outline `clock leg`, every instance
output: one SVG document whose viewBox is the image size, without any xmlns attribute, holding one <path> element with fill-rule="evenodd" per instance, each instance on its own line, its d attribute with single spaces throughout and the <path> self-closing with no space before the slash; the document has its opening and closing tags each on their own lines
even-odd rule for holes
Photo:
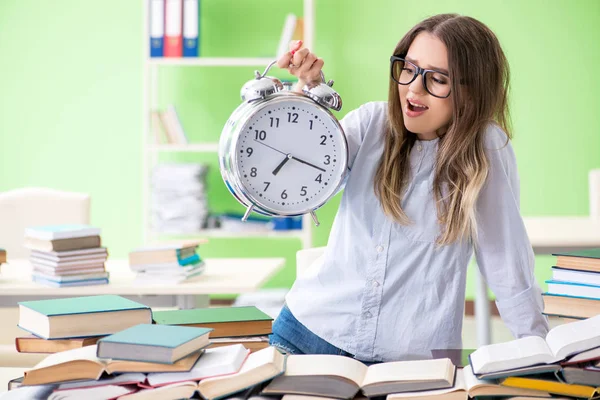
<svg viewBox="0 0 600 400">
<path fill-rule="evenodd" d="M 242 221 L 246 221 L 252 211 L 253 211 L 254 205 L 252 205 L 248 207 L 243 217 L 242 216 Z"/>
<path fill-rule="evenodd" d="M 317 227 L 321 224 L 319 222 L 316 214 L 315 211 L 311 211 L 311 213 L 310 213 L 313 220 L 313 221 Z"/>
</svg>

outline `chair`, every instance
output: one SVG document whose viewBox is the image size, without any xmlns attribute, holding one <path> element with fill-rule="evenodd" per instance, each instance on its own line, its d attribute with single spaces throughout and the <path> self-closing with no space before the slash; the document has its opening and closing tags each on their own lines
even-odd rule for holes
<svg viewBox="0 0 600 400">
<path fill-rule="evenodd" d="M 28 251 L 23 246 L 25 228 L 30 226 L 58 224 L 89 224 L 90 218 L 90 196 L 87 194 L 68 192 L 45 188 L 37 188 L 22 188 L 0 193 L 0 247 L 7 250 L 7 258 L 11 259 L 24 258 L 28 257 Z M 26 332 L 17 329 L 18 311 L 17 307 L 1 307 L 0 312 L 0 319 L 3 327 L 0 331 L 0 367 L 31 367 L 45 357 L 45 355 L 20 353 L 16 352 L 14 340 L 17 335 L 22 335 Z"/>
</svg>

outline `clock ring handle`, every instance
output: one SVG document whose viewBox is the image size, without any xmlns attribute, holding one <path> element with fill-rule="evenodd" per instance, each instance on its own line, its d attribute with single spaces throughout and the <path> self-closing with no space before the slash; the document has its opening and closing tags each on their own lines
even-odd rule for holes
<svg viewBox="0 0 600 400">
<path fill-rule="evenodd" d="M 255 75 L 256 79 L 260 79 L 266 77 L 267 74 L 271 67 L 277 63 L 277 60 L 273 60 L 272 62 L 268 64 L 266 68 L 262 74 L 257 70 L 255 71 Z M 332 80 L 326 81 L 323 71 L 321 69 L 320 74 L 323 83 L 326 83 L 329 87 L 333 86 L 334 82 L 334 80 Z M 291 67 L 294 64 L 290 64 Z"/>
</svg>

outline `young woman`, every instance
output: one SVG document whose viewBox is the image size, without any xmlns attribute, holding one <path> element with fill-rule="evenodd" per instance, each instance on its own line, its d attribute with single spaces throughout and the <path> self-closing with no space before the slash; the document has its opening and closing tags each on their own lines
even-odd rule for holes
<svg viewBox="0 0 600 400">
<path fill-rule="evenodd" d="M 349 143 L 349 176 L 324 256 L 315 262 L 304 275 L 298 277 L 286 299 L 286 305 L 274 324 L 270 343 L 293 354 L 309 353 L 342 354 L 367 362 L 429 358 L 431 349 L 460 348 L 467 267 L 474 251 L 479 269 L 495 294 L 501 316 L 516 338 L 531 335 L 545 336 L 548 330 L 547 320 L 542 314 L 543 302 L 534 275 L 534 256 L 519 210 L 519 181 L 514 153 L 510 143 L 507 93 L 509 80 L 508 64 L 496 36 L 488 27 L 473 18 L 451 14 L 443 14 L 426 19 L 410 30 L 393 50 L 388 101 L 368 103 L 349 113 L 341 122 Z M 278 65 L 299 78 L 299 88 L 307 81 L 319 80 L 323 61 L 298 43 L 292 43 L 291 50 L 278 60 Z"/>
</svg>

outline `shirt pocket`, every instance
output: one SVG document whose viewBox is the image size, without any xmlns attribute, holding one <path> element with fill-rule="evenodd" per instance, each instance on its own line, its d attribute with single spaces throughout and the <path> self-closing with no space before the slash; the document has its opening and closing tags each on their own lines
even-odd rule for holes
<svg viewBox="0 0 600 400">
<path fill-rule="evenodd" d="M 415 182 L 415 184 L 407 193 L 403 202 L 403 209 L 411 221 L 410 225 L 395 224 L 398 230 L 406 236 L 410 241 L 418 243 L 435 243 L 441 232 L 440 224 L 438 222 L 437 213 L 431 181 L 429 178 L 420 182 Z"/>
</svg>

